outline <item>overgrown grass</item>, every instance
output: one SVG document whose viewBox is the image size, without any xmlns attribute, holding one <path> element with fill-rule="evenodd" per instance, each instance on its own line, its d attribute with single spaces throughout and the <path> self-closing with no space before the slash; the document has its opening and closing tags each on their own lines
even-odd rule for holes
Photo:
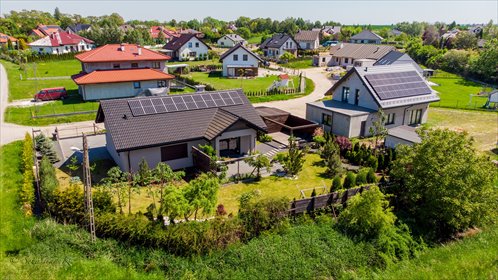
<svg viewBox="0 0 498 280">
<path fill-rule="evenodd" d="M 313 59 L 309 58 L 310 59 L 303 59 L 291 61 L 285 64 L 282 64 L 283 67 L 294 69 L 301 69 L 312 68 L 313 66 Z"/>
<path fill-rule="evenodd" d="M 306 84 L 305 93 L 303 94 L 282 94 L 263 96 L 248 96 L 248 99 L 253 103 L 257 103 L 275 101 L 288 100 L 297 98 L 302 97 L 309 94 L 314 90 L 315 86 L 312 80 L 308 78 L 304 78 L 306 79 Z"/>
<path fill-rule="evenodd" d="M 259 36 L 254 36 L 250 38 L 246 38 L 247 42 L 250 44 L 260 44 L 261 42 L 262 37 L 264 36 L 260 35 L 257 35 Z"/>
</svg>

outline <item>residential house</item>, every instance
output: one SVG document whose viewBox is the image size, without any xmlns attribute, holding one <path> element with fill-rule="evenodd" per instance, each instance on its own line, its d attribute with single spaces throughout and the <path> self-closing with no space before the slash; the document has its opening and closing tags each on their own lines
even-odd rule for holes
<svg viewBox="0 0 498 280">
<path fill-rule="evenodd" d="M 320 47 L 320 32 L 316 31 L 300 30 L 294 37 L 295 41 L 299 44 L 300 49 L 309 50 L 314 50 Z"/>
<path fill-rule="evenodd" d="M 94 49 L 95 45 L 93 41 L 83 37 L 76 34 L 71 34 L 63 31 L 59 31 L 46 36 L 33 42 L 28 44 L 32 51 L 41 54 L 61 54 L 73 52 L 79 52 L 88 51 Z"/>
<path fill-rule="evenodd" d="M 135 29 L 135 27 L 131 25 L 127 24 L 122 24 L 124 25 L 121 25 L 118 27 L 120 31 L 124 32 L 125 33 L 127 32 Z"/>
<path fill-rule="evenodd" d="M 18 40 L 14 37 L 10 36 L 6 34 L 0 33 L 0 45 L 3 46 L 5 45 L 5 47 L 8 43 L 10 41 L 14 47 L 18 45 L 17 44 Z"/>
<path fill-rule="evenodd" d="M 401 35 L 402 33 L 403 35 L 403 32 L 397 29 L 392 29 L 389 31 L 389 35 L 396 37 Z"/>
<path fill-rule="evenodd" d="M 408 64 L 406 63 L 411 64 L 416 68 L 419 73 L 423 75 L 424 71 L 423 70 L 408 54 L 404 53 L 402 53 L 396 50 L 392 50 L 385 55 L 379 59 L 373 64 L 374 66 L 381 65 L 389 65 Z"/>
<path fill-rule="evenodd" d="M 288 52 L 296 56 L 299 48 L 299 44 L 289 35 L 285 34 L 275 34 L 271 37 L 266 39 L 260 46 L 260 48 L 263 52 L 265 57 L 278 58 L 286 52 Z"/>
<path fill-rule="evenodd" d="M 51 34 L 58 32 L 62 32 L 64 31 L 60 26 L 56 25 L 46 25 L 40 24 L 34 29 L 33 29 L 29 32 L 28 36 L 39 37 L 37 38 L 42 38 Z"/>
<path fill-rule="evenodd" d="M 477 26 L 472 26 L 468 29 L 468 33 L 469 32 L 480 38 L 481 37 L 482 37 L 483 30 L 483 26 L 479 25 L 475 25 Z"/>
<path fill-rule="evenodd" d="M 194 29 L 193 29 L 187 28 L 189 29 L 181 29 L 179 33 L 182 34 L 193 34 L 197 37 L 200 38 L 204 38 L 205 34 L 201 32 Z"/>
<path fill-rule="evenodd" d="M 96 119 L 96 123 L 105 123 L 106 131 L 106 147 L 115 162 L 123 171 L 136 172 L 142 159 L 146 160 L 149 166 L 153 169 L 160 161 L 165 163 L 175 170 L 194 166 L 193 149 L 201 145 L 209 144 L 214 148 L 218 156 L 228 157 L 246 155 L 254 151 L 258 132 L 266 132 L 266 125 L 242 91 L 238 90 L 216 91 L 192 94 L 175 95 L 163 97 L 142 97 L 126 99 L 105 100 L 100 102 Z"/>
<path fill-rule="evenodd" d="M 217 40 L 217 45 L 220 47 L 225 47 L 230 48 L 235 46 L 239 44 L 246 45 L 247 43 L 247 41 L 239 35 L 237 34 L 227 34 Z"/>
<path fill-rule="evenodd" d="M 429 103 L 439 101 L 439 98 L 435 91 L 430 88 L 426 81 L 412 64 L 407 64 L 364 67 L 354 67 L 327 92 L 333 99 L 307 103 L 306 114 L 306 119 L 322 124 L 325 130 L 337 135 L 349 137 L 364 137 L 371 136 L 370 130 L 378 119 L 378 112 L 381 108 L 386 116 L 385 124 L 386 128 L 390 129 L 401 126 L 416 126 L 426 122 Z"/>
<path fill-rule="evenodd" d="M 238 44 L 227 51 L 221 55 L 220 60 L 223 65 L 223 70 L 222 72 L 224 77 L 258 76 L 259 63 L 265 62 L 261 58 L 246 47 L 242 44 Z"/>
<path fill-rule="evenodd" d="M 84 100 L 97 100 L 117 98 L 132 97 L 139 95 L 146 95 L 165 94 L 169 92 L 170 81 L 175 77 L 167 73 L 166 63 L 170 57 L 154 51 L 146 49 L 134 44 L 108 44 L 88 52 L 83 53 L 75 56 L 82 64 L 82 72 L 72 77 L 74 81 L 78 86 L 78 90 Z"/>
<path fill-rule="evenodd" d="M 158 40 L 162 37 L 164 41 L 163 43 L 167 43 L 173 39 L 174 38 L 179 36 L 179 33 L 171 29 L 166 28 L 162 26 L 154 26 L 150 27 L 149 32 L 152 38 L 157 41 Z"/>
<path fill-rule="evenodd" d="M 454 30 L 450 30 L 441 35 L 441 46 L 443 47 L 445 46 L 447 47 L 452 44 L 451 43 L 461 31 L 458 29 L 452 29 Z"/>
<path fill-rule="evenodd" d="M 389 52 L 395 50 L 395 47 L 391 46 L 384 45 L 362 44 L 341 43 L 337 45 L 330 48 L 327 65 L 328 66 L 341 66 L 346 67 L 354 65 L 355 60 L 362 59 L 371 59 L 376 61 L 384 56 Z"/>
<path fill-rule="evenodd" d="M 163 51 L 174 59 L 182 61 L 185 60 L 192 60 L 200 58 L 207 57 L 210 47 L 194 34 L 182 34 L 178 37 L 174 38 L 163 47 Z"/>
<path fill-rule="evenodd" d="M 369 30 L 363 30 L 363 31 L 351 37 L 350 41 L 351 43 L 364 44 L 380 44 L 383 39 L 382 37 L 375 33 Z"/>
<path fill-rule="evenodd" d="M 312 31 L 320 31 L 322 36 L 324 37 L 331 36 L 337 39 L 341 31 L 341 26 L 324 26 L 321 28 L 313 28 Z"/>
<path fill-rule="evenodd" d="M 89 24 L 85 24 L 77 23 L 79 24 L 70 25 L 67 27 L 65 31 L 68 33 L 73 34 L 77 34 L 83 31 L 90 31 L 91 29 L 91 25 Z"/>
</svg>

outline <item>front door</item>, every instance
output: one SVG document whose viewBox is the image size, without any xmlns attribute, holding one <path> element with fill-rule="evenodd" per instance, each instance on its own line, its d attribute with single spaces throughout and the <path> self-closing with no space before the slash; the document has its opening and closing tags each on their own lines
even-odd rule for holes
<svg viewBox="0 0 498 280">
<path fill-rule="evenodd" d="M 219 152 L 221 157 L 235 157 L 240 155 L 240 137 L 236 137 L 238 138 L 233 138 L 223 139 L 219 141 Z"/>
</svg>

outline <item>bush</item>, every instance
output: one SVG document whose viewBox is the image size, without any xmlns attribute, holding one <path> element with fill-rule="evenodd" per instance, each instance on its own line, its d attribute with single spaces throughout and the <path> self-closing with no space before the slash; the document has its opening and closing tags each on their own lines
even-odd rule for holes
<svg viewBox="0 0 498 280">
<path fill-rule="evenodd" d="M 368 170 L 367 169 L 363 169 L 359 171 L 356 177 L 356 185 L 360 186 L 366 184 L 367 184 L 367 174 Z"/>
<path fill-rule="evenodd" d="M 313 137 L 313 142 L 319 147 L 321 147 L 326 141 L 325 137 L 322 135 L 317 135 Z"/>
<path fill-rule="evenodd" d="M 346 189 L 352 188 L 356 186 L 356 176 L 353 172 L 349 171 L 346 176 L 346 177 L 344 181 L 343 187 Z"/>
<path fill-rule="evenodd" d="M 34 164 L 33 159 L 33 142 L 31 137 L 29 133 L 26 133 L 24 142 L 23 143 L 23 166 L 22 166 L 24 174 L 23 175 L 23 184 L 20 190 L 19 198 L 23 209 L 25 214 L 29 216 L 31 215 L 35 197 L 33 168 Z"/>
<path fill-rule="evenodd" d="M 377 178 L 375 173 L 373 169 L 369 169 L 367 175 L 367 183 L 375 183 L 377 182 Z"/>
<path fill-rule="evenodd" d="M 262 134 L 258 134 L 258 141 L 262 142 L 263 143 L 271 142 L 273 139 L 270 135 L 261 133 Z"/>
<path fill-rule="evenodd" d="M 339 190 L 342 189 L 342 180 L 340 176 L 335 176 L 332 182 L 332 186 L 331 187 L 330 192 L 334 192 Z"/>
<path fill-rule="evenodd" d="M 245 199 L 241 199 L 239 212 L 238 216 L 242 223 L 245 229 L 245 238 L 249 239 L 258 235 L 265 231 L 279 228 L 285 224 L 285 214 L 289 207 L 289 200 L 286 198 L 274 198 L 258 199 L 252 196 Z"/>
<path fill-rule="evenodd" d="M 50 201 L 55 190 L 58 188 L 59 184 L 55 173 L 55 169 L 47 157 L 43 155 L 40 165 L 40 171 L 39 169 L 40 177 L 40 186 L 41 198 L 45 206 Z"/>
<path fill-rule="evenodd" d="M 40 151 L 40 152 L 43 156 L 47 157 L 51 164 L 59 161 L 59 159 L 55 150 L 53 146 L 52 140 L 42 134 L 38 134 L 35 138 L 36 150 Z"/>
<path fill-rule="evenodd" d="M 378 165 L 378 161 L 376 157 L 373 155 L 369 155 L 365 163 L 366 166 L 371 168 L 375 170 L 377 170 Z"/>
<path fill-rule="evenodd" d="M 344 156 L 346 152 L 352 149 L 352 145 L 350 140 L 349 139 L 349 138 L 343 136 L 340 136 L 336 137 L 336 142 L 338 145 L 340 149 L 342 155 Z"/>
</svg>

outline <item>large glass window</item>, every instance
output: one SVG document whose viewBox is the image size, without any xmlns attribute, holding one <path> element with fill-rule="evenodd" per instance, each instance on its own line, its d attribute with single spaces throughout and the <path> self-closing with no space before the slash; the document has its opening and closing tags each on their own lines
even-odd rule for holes
<svg viewBox="0 0 498 280">
<path fill-rule="evenodd" d="M 422 109 L 418 109 L 416 110 L 412 110 L 410 114 L 410 120 L 409 124 L 412 125 L 420 124 L 421 123 L 422 115 Z"/>
<path fill-rule="evenodd" d="M 342 102 L 348 102 L 349 97 L 350 89 L 349 87 L 343 87 L 342 94 Z"/>
<path fill-rule="evenodd" d="M 395 113 L 391 113 L 387 115 L 386 118 L 385 125 L 390 125 L 395 123 Z"/>
</svg>

